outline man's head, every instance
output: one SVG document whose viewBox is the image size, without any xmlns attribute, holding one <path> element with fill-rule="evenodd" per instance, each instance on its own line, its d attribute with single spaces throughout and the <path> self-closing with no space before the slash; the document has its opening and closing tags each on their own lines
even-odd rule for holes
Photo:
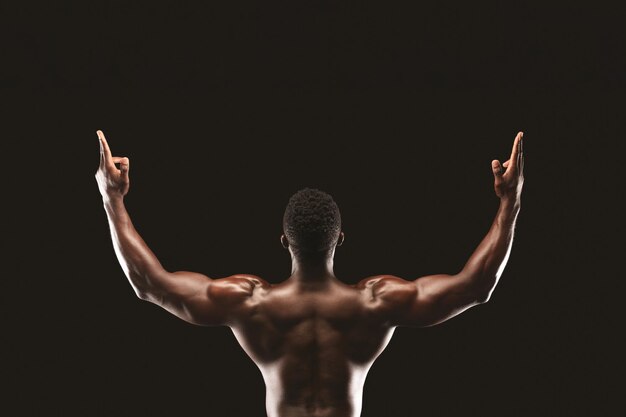
<svg viewBox="0 0 626 417">
<path fill-rule="evenodd" d="M 283 217 L 283 225 L 284 235 L 280 238 L 285 247 L 291 247 L 292 252 L 298 257 L 309 257 L 329 254 L 336 245 L 341 245 L 344 236 L 341 230 L 341 219 L 338 206 L 330 195 L 320 190 L 309 188 L 305 188 L 298 191 L 290 198 Z"/>
</svg>

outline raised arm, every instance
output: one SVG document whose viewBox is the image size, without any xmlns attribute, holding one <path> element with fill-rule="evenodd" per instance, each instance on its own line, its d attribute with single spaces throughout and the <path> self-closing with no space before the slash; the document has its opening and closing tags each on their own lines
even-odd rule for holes
<svg viewBox="0 0 626 417">
<path fill-rule="evenodd" d="M 132 287 L 139 298 L 158 305 L 187 322 L 200 325 L 228 325 L 240 314 L 244 314 L 251 296 L 256 288 L 267 284 L 257 277 L 249 275 L 239 275 L 213 280 L 202 274 L 184 271 L 170 272 L 164 269 L 157 258 L 137 232 L 124 205 L 124 196 L 129 192 L 129 159 L 125 157 L 113 157 L 103 132 L 97 131 L 100 144 L 100 163 L 96 177 L 108 219 L 114 248 L 119 262 Z"/>
<path fill-rule="evenodd" d="M 520 209 L 520 201 L 523 182 L 523 133 L 519 132 L 515 139 L 510 159 L 501 165 L 498 160 L 492 161 L 492 169 L 495 180 L 495 191 L 500 200 L 500 204 L 494 220 L 488 232 L 459 273 L 452 275 L 445 274 L 426 276 L 410 281 L 391 276 L 374 277 L 364 284 L 364 289 L 371 291 L 372 299 L 377 300 L 374 306 L 388 316 L 391 324 L 410 326 L 431 326 L 449 319 L 471 307 L 488 301 L 505 267 L 511 250 L 516 219 Z"/>
</svg>

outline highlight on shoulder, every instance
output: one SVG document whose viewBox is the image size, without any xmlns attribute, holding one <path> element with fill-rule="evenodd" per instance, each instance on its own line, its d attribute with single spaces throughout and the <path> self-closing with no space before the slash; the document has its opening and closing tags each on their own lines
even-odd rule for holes
<svg viewBox="0 0 626 417">
<path fill-rule="evenodd" d="M 409 281 L 393 275 L 376 275 L 361 280 L 356 286 L 357 289 L 367 292 L 371 301 L 377 300 L 390 301 L 396 303 L 402 303 L 409 300 L 416 295 L 417 290 L 413 281 Z"/>
<path fill-rule="evenodd" d="M 268 282 L 257 276 L 249 274 L 237 274 L 227 277 L 213 280 L 209 290 L 209 294 L 212 298 L 216 297 L 231 296 L 251 296 L 255 288 L 265 288 L 271 286 Z"/>
</svg>

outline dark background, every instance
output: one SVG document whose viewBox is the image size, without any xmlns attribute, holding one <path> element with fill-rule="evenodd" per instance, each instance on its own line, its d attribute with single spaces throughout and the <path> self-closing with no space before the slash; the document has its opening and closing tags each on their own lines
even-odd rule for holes
<svg viewBox="0 0 626 417">
<path fill-rule="evenodd" d="M 439 326 L 427 329 L 399 328 L 366 380 L 362 416 L 501 416 L 620 415 L 623 410 L 614 378 L 623 372 L 618 339 L 623 330 L 622 318 L 611 310 L 624 291 L 623 274 L 610 264 L 621 254 L 611 242 L 621 229 L 616 207 L 623 190 L 617 182 L 624 153 L 624 11 L 596 4 L 528 5 L 345 1 L 221 2 L 107 2 L 1 5 L 4 193 L 3 237 L 4 375 L 3 405 L 15 408 L 10 415 L 109 416 L 264 416 L 265 387 L 259 371 L 238 345 L 228 328 L 194 327 L 136 298 L 115 258 L 94 176 L 99 159 L 96 129 L 103 129 L 115 155 L 131 157 L 131 190 L 125 202 L 137 228 L 167 269 L 200 271 L 214 278 L 249 272 L 276 283 L 288 277 L 291 264 L 279 241 L 282 214 L 290 194 L 307 185 L 331 192 L 342 211 L 346 241 L 336 254 L 336 274 L 348 284 L 381 272 L 413 279 L 425 274 L 457 272 L 488 230 L 497 209 L 490 160 L 507 160 L 516 131 L 525 131 L 526 181 L 514 248 L 507 269 L 490 302 Z"/>
</svg>

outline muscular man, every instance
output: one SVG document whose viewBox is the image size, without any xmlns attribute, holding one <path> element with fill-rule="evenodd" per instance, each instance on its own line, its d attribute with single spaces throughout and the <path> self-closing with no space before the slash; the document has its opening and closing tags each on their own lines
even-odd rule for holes
<svg viewBox="0 0 626 417">
<path fill-rule="evenodd" d="M 442 322 L 473 306 L 487 302 L 502 273 L 510 253 L 523 183 L 522 131 L 517 134 L 510 159 L 503 164 L 492 160 L 495 188 L 500 204 L 491 228 L 460 272 L 452 275 L 442 274 L 407 280 L 392 275 L 382 275 L 365 278 L 355 285 L 347 285 L 335 277 L 333 269 L 334 249 L 344 241 L 339 210 L 332 197 L 321 191 L 307 188 L 299 191 L 290 198 L 283 219 L 282 245 L 290 252 L 292 263 L 292 275 L 282 283 L 272 284 L 254 275 L 239 274 L 217 279 L 199 273 L 183 271 L 172 272 L 165 270 L 134 228 L 123 201 L 129 189 L 129 160 L 125 157 L 113 157 L 102 131 L 97 131 L 100 142 L 100 164 L 96 177 L 108 218 L 116 255 L 138 298 L 156 304 L 187 322 L 204 326 L 228 325 L 243 348 L 260 369 L 267 388 L 266 409 L 268 417 L 355 417 L 360 415 L 364 382 L 371 365 L 386 346 L 398 326 L 431 326 Z"/>
</svg>

